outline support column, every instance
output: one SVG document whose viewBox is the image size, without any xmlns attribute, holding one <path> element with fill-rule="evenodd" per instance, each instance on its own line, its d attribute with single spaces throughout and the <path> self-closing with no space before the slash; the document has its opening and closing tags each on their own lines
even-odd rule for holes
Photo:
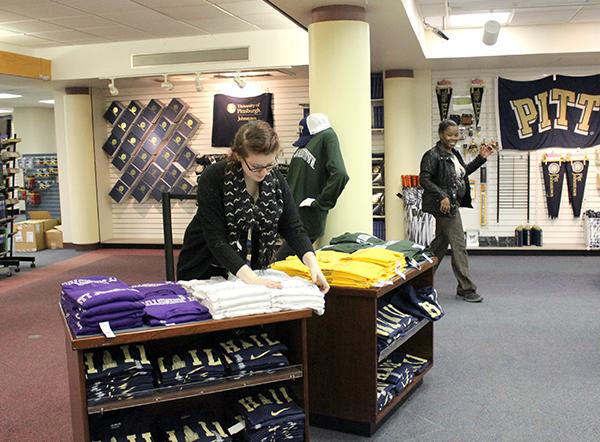
<svg viewBox="0 0 600 442">
<path fill-rule="evenodd" d="M 341 234 L 347 231 L 372 233 L 371 148 L 370 58 L 369 24 L 365 22 L 365 9 L 357 6 L 334 5 L 316 8 L 312 12 L 312 23 L 309 27 L 309 93 L 311 114 L 317 112 L 326 114 L 329 118 L 332 126 L 338 135 L 345 164 L 350 180 L 335 207 L 329 214 L 322 242 L 327 244 L 331 237 Z"/>
<path fill-rule="evenodd" d="M 387 70 L 384 75 L 384 109 L 385 191 L 386 239 L 405 239 L 406 235 L 404 211 L 404 202 L 395 195 L 402 190 L 401 175 L 409 175 L 418 174 L 415 144 L 417 137 L 415 132 L 416 120 L 420 117 L 412 105 L 415 101 L 415 82 L 412 70 Z"/>
<path fill-rule="evenodd" d="M 74 245 L 95 245 L 99 243 L 98 204 L 97 197 L 91 98 L 89 88 L 84 87 L 66 88 L 63 102 L 64 118 L 64 158 L 59 160 L 65 169 L 61 174 L 68 173 L 67 191 L 68 199 L 65 203 L 69 206 L 68 217 L 62 221 L 66 230 L 70 233 L 69 238 Z"/>
</svg>

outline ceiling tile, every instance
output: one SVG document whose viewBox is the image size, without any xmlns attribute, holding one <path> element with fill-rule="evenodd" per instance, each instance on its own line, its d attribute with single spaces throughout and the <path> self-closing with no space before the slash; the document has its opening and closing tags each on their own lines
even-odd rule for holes
<svg viewBox="0 0 600 442">
<path fill-rule="evenodd" d="M 572 18 L 571 22 L 576 23 L 591 22 L 600 21 L 600 6 L 585 6 Z"/>
<path fill-rule="evenodd" d="M 159 26 L 155 26 L 147 31 L 155 37 L 175 37 L 180 36 L 203 35 L 207 34 L 208 32 L 202 28 L 191 23 L 184 23 L 173 20 L 169 20 Z"/>
<path fill-rule="evenodd" d="M 23 21 L 28 20 L 31 18 L 25 16 L 4 11 L 0 11 L 0 23 L 12 22 L 17 21 Z"/>
<path fill-rule="evenodd" d="M 1 39 L 2 43 L 11 44 L 19 46 L 34 46 L 39 43 L 48 43 L 48 39 L 39 38 L 34 36 L 26 35 L 18 35 L 16 36 L 3 36 Z"/>
<path fill-rule="evenodd" d="M 251 15 L 245 15 L 243 18 L 249 22 L 258 26 L 262 29 L 288 29 L 295 28 L 298 26 L 286 17 L 275 12 L 267 14 Z"/>
<path fill-rule="evenodd" d="M 194 20 L 207 19 L 220 18 L 227 15 L 216 8 L 208 5 L 203 4 L 195 7 L 170 7 L 166 6 L 162 8 L 158 8 L 156 9 L 173 18 L 184 20 Z"/>
<path fill-rule="evenodd" d="M 543 13 L 539 10 L 515 10 L 514 14 L 510 22 L 510 25 L 532 25 L 555 24 L 568 22 L 577 12 L 577 8 L 570 7 L 568 8 L 556 8 L 548 7 L 543 9 Z"/>
<path fill-rule="evenodd" d="M 85 39 L 90 38 L 90 35 L 83 32 L 78 31 L 74 30 L 63 30 L 61 31 L 46 32 L 34 34 L 32 34 L 38 37 L 43 38 L 50 40 L 64 42 L 68 42 L 74 40 L 81 40 Z"/>
<path fill-rule="evenodd" d="M 85 33 L 106 38 L 112 41 L 118 41 L 119 39 L 128 40 L 147 39 L 153 37 L 150 33 L 118 25 L 112 26 L 92 28 L 85 29 Z"/>
<path fill-rule="evenodd" d="M 220 5 L 223 9 L 236 15 L 251 14 L 257 14 L 274 11 L 272 8 L 261 0 L 255 0 L 239 1 L 233 2 Z"/>
<path fill-rule="evenodd" d="M 100 0 L 102 1 L 94 0 L 58 0 L 62 5 L 67 5 L 80 12 L 77 14 L 79 15 L 83 12 L 94 14 L 101 16 L 108 11 L 120 11 L 124 14 L 131 10 L 136 10 L 147 9 L 129 0 Z"/>
<path fill-rule="evenodd" d="M 137 3 L 141 4 L 150 8 L 157 8 L 176 7 L 193 6 L 197 6 L 203 3 L 202 0 L 137 0 Z M 231 0 L 234 1 L 240 1 L 238 0 Z M 211 0 L 211 2 L 216 3 L 215 2 Z"/>
<path fill-rule="evenodd" d="M 75 9 L 50 2 L 32 5 L 27 2 L 22 2 L 18 5 L 2 6 L 2 9 L 7 11 L 37 19 L 53 18 L 75 16 L 82 14 Z"/>
<path fill-rule="evenodd" d="M 226 18 L 202 20 L 189 21 L 189 23 L 201 28 L 212 34 L 221 33 L 228 33 L 239 32 L 256 31 L 257 29 L 241 20 L 231 17 L 226 17 Z"/>
<path fill-rule="evenodd" d="M 75 29 L 83 29 L 92 27 L 107 26 L 114 25 L 114 22 L 92 15 L 81 15 L 77 16 L 60 18 L 47 19 L 48 22 L 62 26 Z"/>
<path fill-rule="evenodd" d="M 28 20 L 30 21 L 16 22 L 10 23 L 0 24 L 0 28 L 16 32 L 25 33 L 35 33 L 55 31 L 60 31 L 65 30 L 63 27 L 37 20 Z"/>
</svg>

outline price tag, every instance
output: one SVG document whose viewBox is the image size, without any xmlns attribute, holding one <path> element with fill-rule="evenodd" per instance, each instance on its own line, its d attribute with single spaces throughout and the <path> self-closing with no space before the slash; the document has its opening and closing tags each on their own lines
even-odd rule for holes
<svg viewBox="0 0 600 442">
<path fill-rule="evenodd" d="M 100 328 L 104 335 L 108 338 L 112 338 L 116 337 L 116 336 L 112 330 L 108 321 L 104 321 L 99 323 Z"/>
<path fill-rule="evenodd" d="M 245 428 L 245 422 L 243 421 L 241 422 L 239 422 L 232 426 L 228 429 L 229 434 L 233 435 L 241 431 Z"/>
</svg>

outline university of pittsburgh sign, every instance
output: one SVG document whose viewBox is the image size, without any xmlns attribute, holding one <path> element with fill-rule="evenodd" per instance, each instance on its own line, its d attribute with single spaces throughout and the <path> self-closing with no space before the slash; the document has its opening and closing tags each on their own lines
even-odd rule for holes
<svg viewBox="0 0 600 442">
<path fill-rule="evenodd" d="M 577 77 L 555 75 L 532 81 L 516 81 L 498 78 L 498 103 L 497 107 L 501 144 L 504 149 L 530 150 L 554 147 L 573 148 L 594 146 L 600 144 L 600 75 Z"/>
</svg>

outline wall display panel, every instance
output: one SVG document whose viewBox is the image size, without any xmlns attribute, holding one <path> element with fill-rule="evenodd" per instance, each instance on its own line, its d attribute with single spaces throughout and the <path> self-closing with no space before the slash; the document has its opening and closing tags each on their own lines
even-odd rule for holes
<svg viewBox="0 0 600 442">
<path fill-rule="evenodd" d="M 558 217 L 551 220 L 547 207 L 542 170 L 542 159 L 545 154 L 576 158 L 586 157 L 590 160 L 581 212 L 600 208 L 600 192 L 594 180 L 600 170 L 597 163 L 593 161 L 597 147 L 581 149 L 547 148 L 529 152 L 529 179 L 526 175 L 525 162 L 526 153 L 512 150 L 505 150 L 501 152 L 499 165 L 497 155 L 492 156 L 485 165 L 486 182 L 481 182 L 481 174 L 477 172 L 471 175 L 472 190 L 475 195 L 473 203 L 474 209 L 460 209 L 465 231 L 479 232 L 479 238 L 514 237 L 516 227 L 523 225 L 537 225 L 543 230 L 543 247 L 551 249 L 585 249 L 583 217 L 575 217 L 569 201 L 566 180 L 563 186 Z M 468 149 L 472 141 L 498 140 L 498 115 L 495 102 L 496 90 L 495 80 L 498 76 L 519 81 L 528 81 L 538 79 L 550 73 L 573 76 L 586 76 L 600 73 L 600 66 L 594 67 L 510 69 L 472 71 L 462 70 L 432 71 L 432 86 L 431 105 L 432 111 L 431 146 L 438 140 L 437 128 L 440 121 L 437 101 L 434 90 L 438 81 L 447 80 L 452 82 L 453 93 L 449 114 L 473 113 L 473 107 L 470 101 L 470 88 L 475 77 L 483 82 L 484 87 L 479 118 L 479 131 L 475 130 L 475 121 L 470 127 L 461 125 L 463 138 L 458 144 L 465 154 L 465 161 L 473 159 L 474 151 Z M 529 185 L 529 204 L 527 200 L 527 181 Z"/>
<path fill-rule="evenodd" d="M 125 88 L 119 87 L 120 93 L 117 101 L 128 104 L 134 99 L 145 107 L 140 114 L 149 119 L 146 110 L 152 100 L 166 107 L 175 96 L 188 106 L 181 114 L 179 123 L 166 146 L 178 155 L 176 161 L 171 164 L 157 185 L 151 191 L 151 196 L 140 203 L 129 196 L 119 204 L 112 202 L 109 217 L 112 223 L 112 236 L 110 240 L 128 242 L 163 243 L 161 204 L 158 202 L 159 194 L 157 186 L 170 187 L 182 176 L 191 183 L 196 183 L 195 162 L 195 155 L 218 154 L 226 153 L 227 149 L 211 147 L 213 96 L 220 93 L 232 96 L 254 96 L 269 92 L 273 94 L 274 123 L 283 151 L 280 159 L 280 163 L 288 163 L 295 148 L 291 145 L 297 138 L 298 121 L 303 117 L 303 107 L 298 104 L 308 102 L 308 78 L 287 77 L 267 80 L 249 80 L 245 89 L 240 89 L 229 79 L 212 79 L 204 82 L 204 89 L 200 92 L 196 92 L 192 82 L 176 84 L 174 91 L 168 92 L 158 86 Z M 185 229 L 196 211 L 195 201 L 175 201 L 172 210 L 174 243 L 181 243 Z M 188 140 L 180 131 L 181 144 L 173 143 L 177 133 L 185 122 L 188 113 L 202 122 Z M 110 190 L 124 173 L 109 165 L 109 175 L 99 177 L 99 187 Z M 140 148 L 130 163 L 143 172 L 150 162 L 154 162 L 155 157 Z M 176 163 L 179 170 L 185 169 L 171 184 L 167 184 L 168 172 Z M 105 106 L 109 105 L 115 99 L 106 93 Z M 383 151 L 383 134 L 376 134 L 380 139 L 379 145 Z M 107 122 L 106 135 L 110 134 L 111 127 Z M 164 115 L 164 109 L 158 113 Z"/>
</svg>

